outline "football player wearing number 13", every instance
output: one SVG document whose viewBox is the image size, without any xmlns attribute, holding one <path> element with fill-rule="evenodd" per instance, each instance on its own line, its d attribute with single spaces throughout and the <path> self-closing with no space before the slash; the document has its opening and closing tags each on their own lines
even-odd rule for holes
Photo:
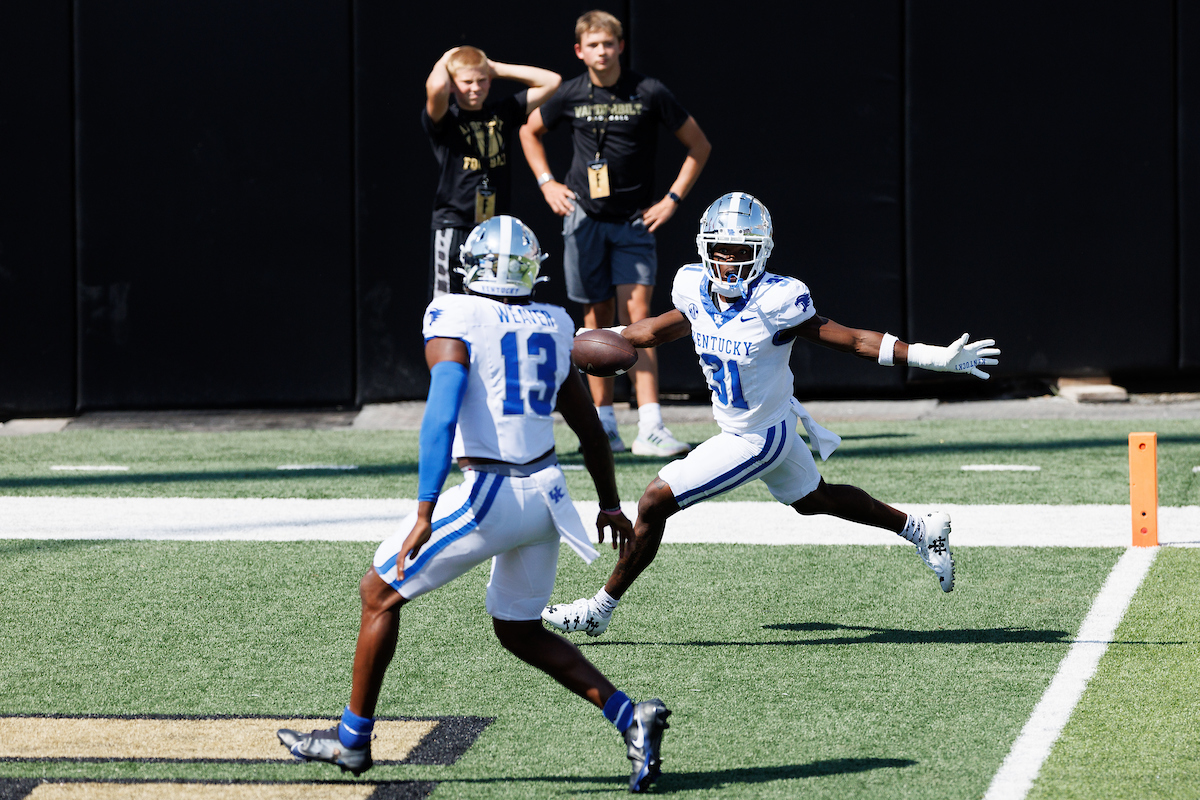
<svg viewBox="0 0 1200 800">
<path fill-rule="evenodd" d="M 601 537 L 608 526 L 615 540 L 626 541 L 633 527 L 621 512 L 609 442 L 583 381 L 570 362 L 574 325 L 562 307 L 530 301 L 543 257 L 534 233 L 514 217 L 496 216 L 476 227 L 461 246 L 465 295 L 442 295 L 429 304 L 424 318 L 425 352 L 431 371 L 431 384 L 420 434 L 419 507 L 377 551 L 360 584 L 362 612 L 349 702 L 337 727 L 305 734 L 283 728 L 277 736 L 297 759 L 329 762 L 358 775 L 372 766 L 370 741 L 383 678 L 397 647 L 399 608 L 490 559 L 492 563 L 485 604 L 500 643 L 521 660 L 543 671 L 574 693 L 597 706 L 624 736 L 632 768 L 629 791 L 645 790 L 660 774 L 660 742 L 669 712 L 660 699 L 637 703 L 615 687 L 573 644 L 544 628 L 538 616 L 552 594 L 561 535 L 589 563 L 596 556 L 567 490 L 555 453 L 552 412 L 557 408 L 583 444 L 584 462 L 596 486 L 601 508 L 596 523 Z M 464 483 L 441 493 L 452 451 L 465 475 Z"/>
<path fill-rule="evenodd" d="M 794 398 L 789 358 L 796 337 L 889 366 L 900 363 L 937 371 L 961 372 L 988 379 L 979 367 L 998 364 L 993 339 L 969 343 L 966 334 L 948 347 L 903 343 L 891 334 L 847 327 L 817 314 L 807 286 L 798 279 L 765 272 L 765 264 L 773 246 L 771 218 L 765 206 L 749 194 L 734 192 L 717 199 L 702 216 L 697 243 L 702 263 L 683 266 L 675 277 L 672 294 L 675 309 L 619 330 L 635 347 L 652 347 L 690 335 L 710 386 L 715 418 L 722 432 L 693 449 L 688 456 L 665 465 L 640 499 L 633 543 L 620 542 L 620 556 L 611 576 L 595 597 L 545 608 L 542 619 L 561 631 L 584 631 L 594 636 L 605 631 L 618 600 L 655 557 L 668 518 L 679 510 L 755 479 L 762 480 L 776 499 L 804 515 L 825 514 L 889 530 L 912 542 L 945 593 L 954 587 L 954 561 L 949 547 L 950 519 L 945 513 L 910 516 L 849 485 L 829 485 L 821 478 L 809 448 L 797 440 L 797 421 L 801 422 L 824 461 L 841 439 L 818 425 Z"/>
</svg>

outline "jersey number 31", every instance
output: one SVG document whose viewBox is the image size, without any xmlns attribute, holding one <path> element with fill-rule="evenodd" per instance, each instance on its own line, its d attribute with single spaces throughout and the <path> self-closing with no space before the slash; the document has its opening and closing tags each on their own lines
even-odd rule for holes
<svg viewBox="0 0 1200 800">
<path fill-rule="evenodd" d="M 749 409 L 748 405 L 742 394 L 740 375 L 736 361 L 724 362 L 715 355 L 705 353 L 700 356 L 710 387 L 716 395 L 718 401 L 721 405 L 742 409 Z"/>
</svg>

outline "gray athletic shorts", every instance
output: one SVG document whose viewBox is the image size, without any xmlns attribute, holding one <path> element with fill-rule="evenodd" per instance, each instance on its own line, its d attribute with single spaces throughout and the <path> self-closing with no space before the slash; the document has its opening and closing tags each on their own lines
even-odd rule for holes
<svg viewBox="0 0 1200 800">
<path fill-rule="evenodd" d="M 605 222 L 591 219 L 576 202 L 575 210 L 565 217 L 563 225 L 564 249 L 563 258 L 568 297 L 575 302 L 588 304 L 601 302 L 614 297 L 614 286 L 628 284 L 655 285 L 657 266 L 655 238 L 640 219 L 628 222 Z"/>
</svg>

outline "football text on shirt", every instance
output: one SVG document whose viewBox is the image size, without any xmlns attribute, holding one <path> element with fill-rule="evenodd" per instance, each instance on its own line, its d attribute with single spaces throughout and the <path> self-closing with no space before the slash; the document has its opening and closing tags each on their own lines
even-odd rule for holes
<svg viewBox="0 0 1200 800">
<path fill-rule="evenodd" d="M 595 120 L 602 121 L 606 119 L 610 121 L 627 121 L 632 117 L 638 116 L 643 112 L 644 104 L 640 102 L 624 102 L 620 103 L 599 103 L 576 105 L 573 110 L 575 119 L 591 121 Z"/>
<path fill-rule="evenodd" d="M 494 169 L 507 164 L 506 153 L 502 151 L 504 122 L 500 118 L 486 121 L 470 120 L 464 124 L 460 123 L 458 127 L 468 147 L 479 153 L 486 153 L 488 158 L 488 169 Z M 463 156 L 463 171 L 476 171 L 481 169 L 480 157 L 472 156 Z"/>
</svg>

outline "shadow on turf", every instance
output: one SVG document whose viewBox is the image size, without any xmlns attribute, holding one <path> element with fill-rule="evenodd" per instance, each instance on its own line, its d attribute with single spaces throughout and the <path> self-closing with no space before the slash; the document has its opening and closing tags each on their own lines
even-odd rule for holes
<svg viewBox="0 0 1200 800">
<path fill-rule="evenodd" d="M 1070 635 L 1063 631 L 1004 627 L 1000 628 L 916 630 L 894 629 L 815 622 L 764 624 L 763 629 L 804 632 L 823 631 L 850 631 L 867 632 L 867 636 L 844 636 L 789 641 L 785 644 L 825 645 L 830 644 L 993 644 L 1059 643 L 1071 641 Z"/>
<path fill-rule="evenodd" d="M 713 641 L 659 642 L 655 644 L 666 646 L 717 647 L 740 646 L 801 646 L 857 644 L 1000 644 L 1069 643 L 1074 641 L 1067 632 L 1054 630 L 1035 630 L 1020 628 L 1002 628 L 931 630 L 890 629 L 815 622 L 785 623 L 763 625 L 763 629 L 801 632 L 824 631 L 865 631 L 867 635 L 767 641 Z M 643 645 L 647 642 L 619 641 L 579 642 L 579 647 L 593 647 L 613 645 Z"/>
<path fill-rule="evenodd" d="M 867 758 L 822 759 L 805 764 L 764 767 L 748 767 L 706 771 L 674 772 L 667 768 L 652 789 L 657 794 L 672 792 L 717 788 L 734 784 L 758 784 L 791 779 L 800 779 L 865 772 L 876 769 L 896 769 L 914 766 L 919 762 L 909 759 Z M 540 783 L 596 784 L 598 788 L 580 792 L 599 791 L 611 791 L 611 785 L 616 783 L 613 778 L 596 776 L 571 777 L 561 776 L 544 776 L 518 778 L 506 777 L 453 780 L 442 780 L 443 784 L 478 784 L 535 782 Z"/>
</svg>

